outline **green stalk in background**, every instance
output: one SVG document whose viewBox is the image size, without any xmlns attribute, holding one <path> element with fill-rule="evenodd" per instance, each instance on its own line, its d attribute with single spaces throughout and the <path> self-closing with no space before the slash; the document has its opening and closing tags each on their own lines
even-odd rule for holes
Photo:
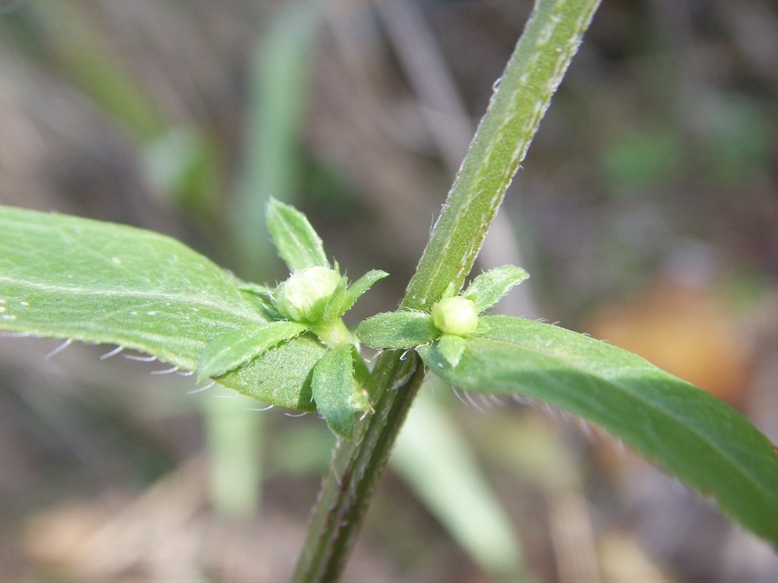
<svg viewBox="0 0 778 583">
<path fill-rule="evenodd" d="M 250 108 L 246 125 L 245 156 L 242 162 L 243 172 L 238 184 L 238 192 L 233 219 L 242 278 L 253 279 L 258 273 L 260 281 L 268 275 L 268 258 L 276 257 L 265 224 L 266 204 L 271 196 L 288 203 L 298 187 L 299 140 L 302 132 L 310 77 L 311 54 L 316 30 L 321 21 L 322 11 L 319 3 L 304 0 L 288 4 L 275 19 L 262 42 L 258 46 L 253 58 Z"/>
<path fill-rule="evenodd" d="M 302 1 L 289 4 L 274 18 L 253 55 L 251 94 L 247 116 L 243 172 L 238 182 L 237 212 L 228 218 L 233 225 L 234 245 L 239 259 L 236 265 L 242 276 L 264 280 L 272 277 L 274 263 L 278 263 L 265 223 L 266 206 L 271 196 L 284 200 L 292 199 L 298 187 L 299 137 L 301 133 L 305 110 L 311 53 L 315 30 L 321 19 L 321 9 L 317 3 Z M 263 416 L 259 415 L 241 397 L 233 399 L 211 399 L 202 409 L 208 428 L 207 437 L 211 466 L 212 502 L 222 515 L 245 520 L 254 515 L 260 504 L 260 485 L 263 473 L 260 452 L 266 430 Z"/>
<path fill-rule="evenodd" d="M 440 298 L 450 285 L 460 288 L 471 269 L 488 228 L 519 165 L 598 5 L 600 0 L 538 0 L 473 141 L 402 303 L 403 308 L 427 309 Z M 341 441 L 315 510 L 313 520 L 293 580 L 298 583 L 331 581 L 337 579 L 361 526 L 361 522 L 408 410 L 424 378 L 423 366 L 413 352 L 404 359 L 402 351 L 388 351 L 379 358 L 373 374 L 376 393 L 374 412 L 361 423 L 353 441 Z"/>
</svg>

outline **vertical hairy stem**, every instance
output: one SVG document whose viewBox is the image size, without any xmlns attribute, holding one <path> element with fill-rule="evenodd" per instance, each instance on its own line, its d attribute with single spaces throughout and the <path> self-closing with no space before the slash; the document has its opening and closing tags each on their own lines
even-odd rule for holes
<svg viewBox="0 0 778 583">
<path fill-rule="evenodd" d="M 541 120 L 575 53 L 598 5 L 600 0 L 538 0 L 502 76 L 496 84 L 497 88 L 481 121 L 413 278 L 410 283 L 402 305 L 406 308 L 425 309 L 440 298 L 447 286 L 452 282 L 459 290 L 471 269 L 489 226 L 501 203 L 507 189 L 527 151 Z"/>
<path fill-rule="evenodd" d="M 519 165 L 598 5 L 600 0 L 538 0 L 478 129 L 402 303 L 403 308 L 427 310 L 438 300 L 450 283 L 460 288 L 471 269 L 488 228 Z M 341 441 L 319 497 L 310 528 L 293 580 L 299 583 L 332 581 L 338 578 L 402 424 L 424 377 L 423 366 L 416 355 L 391 351 L 382 355 L 373 372 L 375 411 L 359 424 L 353 442 Z"/>
<path fill-rule="evenodd" d="M 376 384 L 384 390 L 377 396 L 373 414 L 361 422 L 352 441 L 340 440 L 328 474 L 323 484 L 306 541 L 299 559 L 293 582 L 321 582 L 337 580 L 360 527 L 370 499 L 383 471 L 398 432 L 388 428 L 400 428 L 424 377 L 423 366 L 417 354 L 410 354 L 403 360 L 396 350 L 381 355 L 372 374 Z"/>
</svg>

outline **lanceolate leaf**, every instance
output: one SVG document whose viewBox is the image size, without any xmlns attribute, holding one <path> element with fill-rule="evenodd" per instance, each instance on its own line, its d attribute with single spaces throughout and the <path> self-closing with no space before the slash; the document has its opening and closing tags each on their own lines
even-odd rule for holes
<svg viewBox="0 0 778 583">
<path fill-rule="evenodd" d="M 347 289 L 345 298 L 340 307 L 341 315 L 348 311 L 356 302 L 364 294 L 378 281 L 388 276 L 387 272 L 380 270 L 371 270 L 357 280 Z"/>
<path fill-rule="evenodd" d="M 171 238 L 126 226 L 0 206 L 0 329 L 40 336 L 116 344 L 141 351 L 186 370 L 195 370 L 198 358 L 209 342 L 246 327 L 267 325 L 268 318 L 255 294 L 240 290 L 246 285 L 201 255 Z M 219 383 L 274 405 L 311 411 L 316 410 L 310 393 L 310 372 L 327 349 L 311 334 L 303 334 L 279 345 L 237 369 L 219 377 Z"/>
<path fill-rule="evenodd" d="M 327 422 L 332 431 L 344 438 L 352 439 L 355 423 L 355 396 L 358 403 L 357 409 L 364 410 L 367 404 L 363 396 L 355 394 L 353 387 L 354 368 L 353 361 L 353 345 L 346 345 L 337 350 L 331 351 L 324 355 L 314 368 L 312 378 L 312 393 L 318 410 Z"/>
<path fill-rule="evenodd" d="M 330 267 L 321 240 L 302 212 L 271 197 L 267 209 L 267 225 L 274 243 L 281 257 L 293 271 L 299 270 L 311 267 Z"/>
<path fill-rule="evenodd" d="M 528 273 L 522 268 L 511 265 L 500 267 L 492 269 L 476 277 L 467 289 L 463 292 L 462 296 L 474 302 L 477 312 L 480 313 L 494 306 L 509 290 L 529 277 Z"/>
<path fill-rule="evenodd" d="M 0 329 L 23 332 L 33 335 L 102 343 L 111 343 L 138 350 L 185 369 L 193 370 L 199 355 L 211 339 L 249 325 L 263 325 L 269 319 L 252 293 L 240 291 L 238 280 L 209 260 L 169 237 L 130 227 L 49 213 L 43 213 L 8 207 L 0 208 Z"/>
<path fill-rule="evenodd" d="M 252 325 L 225 333 L 211 341 L 200 356 L 197 368 L 197 372 L 200 379 L 219 376 L 248 362 L 283 341 L 288 340 L 306 330 L 306 325 L 287 321 L 278 321 L 260 325 Z"/>
<path fill-rule="evenodd" d="M 347 285 L 347 278 L 342 278 L 341 282 L 325 308 L 324 314 L 322 318 L 323 322 L 330 322 L 340 317 L 348 311 L 364 293 L 366 293 L 374 283 L 387 276 L 389 274 L 380 270 L 371 270 L 356 281 L 350 286 Z"/>
<path fill-rule="evenodd" d="M 412 311 L 398 311 L 381 313 L 362 322 L 357 329 L 357 337 L 367 345 L 377 348 L 400 349 L 413 347 L 430 342 L 441 334 L 434 326 L 432 316 L 424 312 Z"/>
<path fill-rule="evenodd" d="M 778 547 L 778 455 L 774 446 L 743 416 L 723 402 L 686 382 L 660 370 L 638 356 L 605 343 L 554 326 L 506 316 L 485 316 L 488 333 L 466 338 L 466 348 L 457 367 L 452 367 L 435 343 L 418 348 L 420 355 L 430 369 L 451 384 L 469 391 L 515 394 L 550 403 L 596 423 L 703 494 L 714 496 L 722 508 L 742 524 Z"/>
<path fill-rule="evenodd" d="M 456 367 L 460 361 L 465 349 L 467 345 L 465 338 L 459 336 L 448 334 L 443 334 L 437 344 L 439 353 L 445 358 L 452 367 Z"/>
<path fill-rule="evenodd" d="M 225 374 L 218 379 L 219 383 L 262 401 L 278 406 L 314 412 L 316 408 L 311 391 L 311 375 L 313 367 L 328 351 L 313 334 L 304 333 L 267 351 L 247 364 Z"/>
</svg>

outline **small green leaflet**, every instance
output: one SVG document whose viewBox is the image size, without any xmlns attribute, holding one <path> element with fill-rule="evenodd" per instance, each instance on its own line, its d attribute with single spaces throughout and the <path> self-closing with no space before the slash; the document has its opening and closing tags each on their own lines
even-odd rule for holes
<svg viewBox="0 0 778 583">
<path fill-rule="evenodd" d="M 452 367 L 456 367 L 459 363 L 467 345 L 465 338 L 459 336 L 448 334 L 443 334 L 438 341 L 437 346 L 439 352 L 447 361 Z"/>
<path fill-rule="evenodd" d="M 508 316 L 484 316 L 487 331 L 464 339 L 466 347 L 457 366 L 452 366 L 437 342 L 419 347 L 418 352 L 430 370 L 454 386 L 470 391 L 519 395 L 551 404 L 594 422 L 701 493 L 714 496 L 722 509 L 742 524 L 778 547 L 778 454 L 775 447 L 744 417 L 722 401 L 680 379 L 662 371 L 638 356 L 613 346 L 558 327 Z"/>
<path fill-rule="evenodd" d="M 354 411 L 365 411 L 369 406 L 364 396 L 353 388 L 354 380 L 354 366 L 353 362 L 355 349 L 353 345 L 347 345 L 336 350 L 330 351 L 322 357 L 313 369 L 312 382 L 312 393 L 319 412 L 327 422 L 330 428 L 337 434 L 348 439 L 352 438 L 355 425 Z"/>
<path fill-rule="evenodd" d="M 411 311 L 398 311 L 381 313 L 364 321 L 358 326 L 357 335 L 362 342 L 373 347 L 383 349 L 395 349 L 412 348 L 432 341 L 440 335 L 440 331 L 435 328 L 431 315 L 425 312 Z"/>
<path fill-rule="evenodd" d="M 282 319 L 283 317 L 278 310 L 273 301 L 273 290 L 272 290 L 266 286 L 247 282 L 242 282 L 238 288 L 253 295 L 257 302 L 259 302 L 262 308 L 263 312 L 267 314 L 271 320 L 275 320 Z"/>
<path fill-rule="evenodd" d="M 501 267 L 495 268 L 476 277 L 468 287 L 461 295 L 465 298 L 474 302 L 477 312 L 481 313 L 497 304 L 512 288 L 530 277 L 524 269 L 511 265 Z"/>
<path fill-rule="evenodd" d="M 271 197 L 268 204 L 266 218 L 269 231 L 279 254 L 292 271 L 295 271 L 311 267 L 330 267 L 321 240 L 303 213 Z"/>
<path fill-rule="evenodd" d="M 228 332 L 210 341 L 199 357 L 197 368 L 198 380 L 210 377 L 217 377 L 248 362 L 280 343 L 301 334 L 307 327 L 302 324 L 286 321 L 277 321 L 258 326 L 249 326 Z"/>
<path fill-rule="evenodd" d="M 317 407 L 311 391 L 311 375 L 313 368 L 328 351 L 313 334 L 303 333 L 265 352 L 260 356 L 218 378 L 219 383 L 264 402 L 278 406 L 310 412 L 317 412 Z"/>
<path fill-rule="evenodd" d="M 365 274 L 344 290 L 342 295 L 333 295 L 333 301 L 327 307 L 323 319 L 326 322 L 331 321 L 350 310 L 359 298 L 363 295 L 378 281 L 388 276 L 387 272 L 380 270 L 371 270 Z"/>
</svg>

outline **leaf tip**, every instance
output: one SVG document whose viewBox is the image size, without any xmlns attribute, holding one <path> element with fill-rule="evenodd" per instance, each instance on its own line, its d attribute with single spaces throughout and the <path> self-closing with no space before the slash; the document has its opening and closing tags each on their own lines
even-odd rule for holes
<svg viewBox="0 0 778 583">
<path fill-rule="evenodd" d="M 443 334 L 438 341 L 438 350 L 452 368 L 456 368 L 459 364 L 466 348 L 466 341 L 460 336 L 449 334 Z"/>
</svg>

